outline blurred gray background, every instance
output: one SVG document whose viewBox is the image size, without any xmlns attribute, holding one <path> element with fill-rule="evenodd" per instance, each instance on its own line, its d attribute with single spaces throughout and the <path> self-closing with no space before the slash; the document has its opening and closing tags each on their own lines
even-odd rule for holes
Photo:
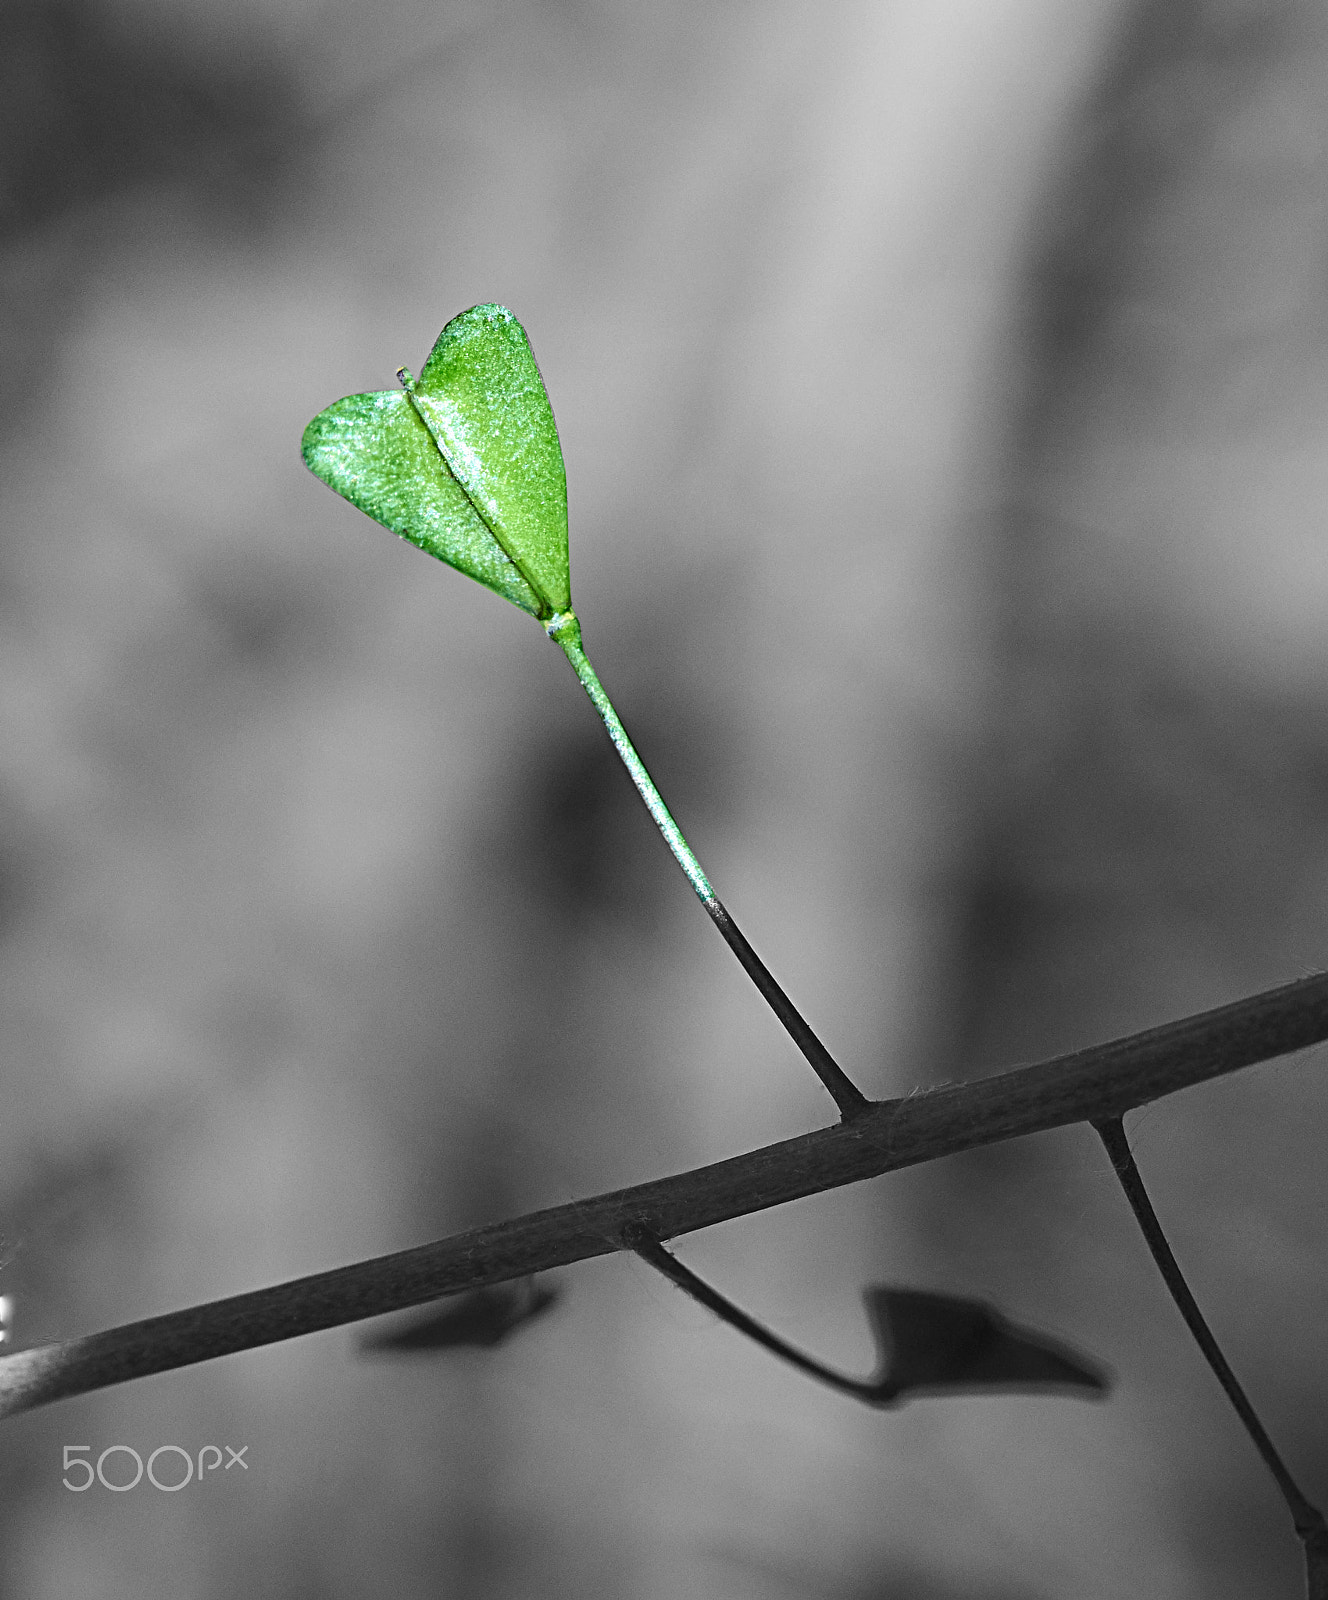
<svg viewBox="0 0 1328 1600">
<path fill-rule="evenodd" d="M 1328 940 L 1328 252 L 1325 239 L 1328 32 L 1320 5 L 1283 0 L 711 0 L 660 4 L 278 0 L 8 0 L 0 24 L 0 268 L 4 284 L 0 584 L 0 1278 L 20 1344 L 90 1331 L 717 1158 L 831 1120 L 831 1106 L 693 903 L 564 662 L 527 617 L 376 528 L 303 471 L 298 438 L 315 410 L 421 362 L 445 319 L 478 300 L 506 302 L 528 327 L 554 401 L 569 471 L 574 595 L 592 657 L 725 901 L 848 1070 L 877 1096 L 987 1072 L 1205 1007 L 1324 966 Z M 503 1351 L 400 1364 L 361 1361 L 345 1329 L 66 1403 L 4 1425 L 0 1594 L 17 1600 L 416 1597 L 468 1600 L 1269 1600 L 1299 1592 L 1290 1522 L 1161 1291 L 1091 1133 L 1077 1128 L 898 1175 L 686 1239 L 679 1253 L 789 1338 L 860 1371 L 873 1359 L 859 1290 L 881 1280 L 982 1295 L 1097 1352 L 1120 1374 L 1112 1400 L 936 1400 L 875 1416 L 784 1371 L 625 1257 L 566 1271 L 562 1305 Z M 1136 1150 L 1200 1298 L 1308 1492 L 1328 1495 L 1324 1077 L 1311 1056 L 1191 1091 L 1135 1118 Z M 171 1494 L 62 1488 L 62 1447 L 246 1446 L 248 1465 Z"/>
</svg>

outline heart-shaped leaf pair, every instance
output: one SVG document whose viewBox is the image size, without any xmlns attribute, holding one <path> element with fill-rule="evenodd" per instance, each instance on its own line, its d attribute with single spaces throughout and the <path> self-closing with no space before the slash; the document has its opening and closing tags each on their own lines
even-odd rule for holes
<svg viewBox="0 0 1328 1600">
<path fill-rule="evenodd" d="M 525 331 L 510 310 L 488 303 L 461 313 L 445 325 L 417 381 L 401 369 L 402 390 L 351 395 L 333 404 L 309 422 L 303 437 L 303 460 L 318 477 L 375 520 L 544 621 L 570 609 L 565 468 L 551 407 Z"/>
</svg>

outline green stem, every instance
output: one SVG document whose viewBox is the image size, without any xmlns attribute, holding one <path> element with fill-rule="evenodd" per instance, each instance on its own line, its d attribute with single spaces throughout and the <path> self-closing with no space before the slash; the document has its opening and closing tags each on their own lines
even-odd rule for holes
<svg viewBox="0 0 1328 1600">
<path fill-rule="evenodd" d="M 640 758 L 582 647 L 579 623 L 573 611 L 556 614 L 545 629 L 564 652 L 602 720 L 649 813 L 715 925 L 743 967 L 835 1101 L 844 1120 L 860 1114 L 872 1104 L 841 1069 L 742 934 L 716 894 Z"/>
<path fill-rule="evenodd" d="M 1160 1273 L 1193 1338 L 1198 1345 L 1281 1492 L 1291 1512 L 1298 1535 L 1306 1545 L 1307 1558 L 1317 1556 L 1321 1562 L 1327 1532 L 1322 1514 L 1304 1495 L 1290 1473 L 1216 1341 L 1184 1277 L 1149 1198 L 1125 1134 L 1121 1116 L 1094 1121 L 1093 1125 L 1103 1142 L 1120 1183 Z"/>
</svg>

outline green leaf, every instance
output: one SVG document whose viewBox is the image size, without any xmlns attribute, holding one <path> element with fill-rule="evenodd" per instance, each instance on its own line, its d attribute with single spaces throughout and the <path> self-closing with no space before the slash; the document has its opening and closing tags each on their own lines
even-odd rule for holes
<svg viewBox="0 0 1328 1600">
<path fill-rule="evenodd" d="M 414 389 L 417 406 L 453 473 L 496 538 L 554 613 L 570 608 L 566 486 L 564 463 L 550 402 L 524 329 L 511 312 L 499 305 L 480 305 L 453 318 L 442 331 Z"/>
<path fill-rule="evenodd" d="M 399 390 L 353 395 L 334 403 L 311 421 L 303 437 L 303 457 L 311 471 L 370 517 L 536 616 L 540 615 L 540 600 L 474 509 L 464 491 L 452 475 L 406 393 Z"/>
<path fill-rule="evenodd" d="M 302 456 L 313 473 L 375 520 L 544 621 L 570 609 L 565 473 L 551 407 L 524 331 L 509 310 L 487 304 L 462 313 L 445 326 L 417 384 L 402 370 L 405 390 L 352 395 L 323 410 L 305 429 Z"/>
</svg>

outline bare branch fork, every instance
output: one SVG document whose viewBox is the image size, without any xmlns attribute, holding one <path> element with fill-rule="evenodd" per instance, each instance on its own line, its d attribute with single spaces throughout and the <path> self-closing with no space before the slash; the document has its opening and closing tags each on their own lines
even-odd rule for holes
<svg viewBox="0 0 1328 1600">
<path fill-rule="evenodd" d="M 977 1081 L 924 1090 L 902 1098 L 877 1102 L 853 1119 L 692 1171 L 531 1214 L 428 1244 L 56 1344 L 34 1347 L 0 1359 L 0 1417 L 80 1394 L 625 1249 L 644 1231 L 661 1241 L 793 1200 L 965 1150 L 1080 1122 L 1100 1124 L 1171 1093 L 1328 1039 L 1328 974 L 1320 974 L 1153 1029 Z"/>
</svg>

